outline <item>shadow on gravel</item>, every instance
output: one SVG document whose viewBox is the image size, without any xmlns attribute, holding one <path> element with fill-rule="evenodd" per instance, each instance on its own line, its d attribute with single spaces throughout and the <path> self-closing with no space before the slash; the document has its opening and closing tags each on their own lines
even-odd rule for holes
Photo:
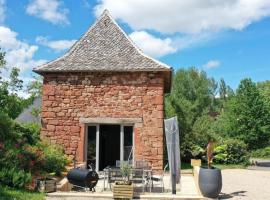
<svg viewBox="0 0 270 200">
<path fill-rule="evenodd" d="M 219 199 L 229 199 L 234 197 L 245 196 L 247 196 L 244 194 L 248 191 L 236 191 L 238 192 L 229 193 L 231 194 L 222 193 L 219 195 Z"/>
</svg>

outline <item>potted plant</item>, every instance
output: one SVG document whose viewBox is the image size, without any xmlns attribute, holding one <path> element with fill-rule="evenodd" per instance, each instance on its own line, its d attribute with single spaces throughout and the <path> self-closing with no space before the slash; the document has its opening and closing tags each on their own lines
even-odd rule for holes
<svg viewBox="0 0 270 200">
<path fill-rule="evenodd" d="M 199 187 L 201 192 L 203 196 L 210 198 L 217 198 L 222 188 L 222 179 L 221 170 L 213 167 L 212 165 L 214 148 L 215 144 L 214 140 L 209 140 L 206 151 L 207 151 L 207 167 L 201 167 L 199 173 Z"/>
<path fill-rule="evenodd" d="M 116 181 L 113 187 L 113 195 L 114 199 L 119 199 L 117 198 L 126 199 L 132 199 L 134 191 L 132 182 L 130 180 L 131 170 L 132 170 L 131 166 L 127 163 L 122 163 L 120 167 L 120 171 L 122 175 L 123 179 L 122 181 Z"/>
</svg>

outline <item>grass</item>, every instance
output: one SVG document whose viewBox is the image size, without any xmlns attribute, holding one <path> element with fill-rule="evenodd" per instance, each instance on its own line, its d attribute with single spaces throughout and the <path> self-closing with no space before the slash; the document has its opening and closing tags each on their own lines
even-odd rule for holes
<svg viewBox="0 0 270 200">
<path fill-rule="evenodd" d="M 189 169 L 193 169 L 193 168 L 190 163 L 182 162 L 181 163 L 181 169 L 185 170 Z"/>
<path fill-rule="evenodd" d="M 216 168 L 223 170 L 226 169 L 246 169 L 247 166 L 243 164 L 225 164 L 227 165 L 223 164 L 214 164 L 213 166 Z"/>
<path fill-rule="evenodd" d="M 243 164 L 214 164 L 213 166 L 217 168 L 222 170 L 225 169 L 246 169 L 244 168 L 248 167 Z M 188 169 L 192 169 L 192 167 L 190 163 L 182 162 L 181 165 L 181 169 L 185 170 Z M 203 164 L 204 167 L 207 164 Z"/>
<path fill-rule="evenodd" d="M 45 198 L 45 194 L 43 193 L 33 192 L 21 189 L 15 189 L 0 185 L 0 200 L 44 200 Z"/>
<path fill-rule="evenodd" d="M 270 160 L 270 157 L 252 157 L 250 158 L 251 160 L 254 159 L 266 160 Z"/>
</svg>

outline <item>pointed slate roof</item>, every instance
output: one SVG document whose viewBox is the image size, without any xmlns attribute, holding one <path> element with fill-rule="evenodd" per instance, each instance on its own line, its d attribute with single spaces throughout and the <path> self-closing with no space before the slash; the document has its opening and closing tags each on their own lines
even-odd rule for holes
<svg viewBox="0 0 270 200">
<path fill-rule="evenodd" d="M 102 71 L 164 71 L 171 72 L 171 68 L 169 66 L 151 58 L 144 54 L 131 40 L 124 32 L 110 15 L 106 9 L 101 16 L 89 29 L 71 48 L 65 55 L 55 60 L 33 69 L 34 72 L 41 74 L 49 72 L 79 72 Z"/>
</svg>

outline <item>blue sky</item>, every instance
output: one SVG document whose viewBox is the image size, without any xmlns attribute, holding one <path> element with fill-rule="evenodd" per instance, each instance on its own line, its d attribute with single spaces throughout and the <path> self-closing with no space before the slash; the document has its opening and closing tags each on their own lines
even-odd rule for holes
<svg viewBox="0 0 270 200">
<path fill-rule="evenodd" d="M 230 86 L 235 89 L 242 78 L 250 77 L 255 81 L 263 81 L 269 79 L 270 69 L 270 0 L 259 0 L 255 1 L 241 0 L 216 1 L 206 0 L 198 2 L 197 0 L 184 1 L 172 0 L 150 0 L 146 1 L 140 0 L 75 0 L 0 0 L 0 47 L 7 52 L 6 60 L 9 66 L 18 66 L 21 70 L 21 76 L 26 83 L 31 80 L 33 67 L 54 59 L 64 54 L 68 49 L 89 27 L 106 7 L 129 36 L 144 52 L 177 69 L 193 66 L 206 71 L 208 75 L 218 79 L 223 77 Z"/>
</svg>

